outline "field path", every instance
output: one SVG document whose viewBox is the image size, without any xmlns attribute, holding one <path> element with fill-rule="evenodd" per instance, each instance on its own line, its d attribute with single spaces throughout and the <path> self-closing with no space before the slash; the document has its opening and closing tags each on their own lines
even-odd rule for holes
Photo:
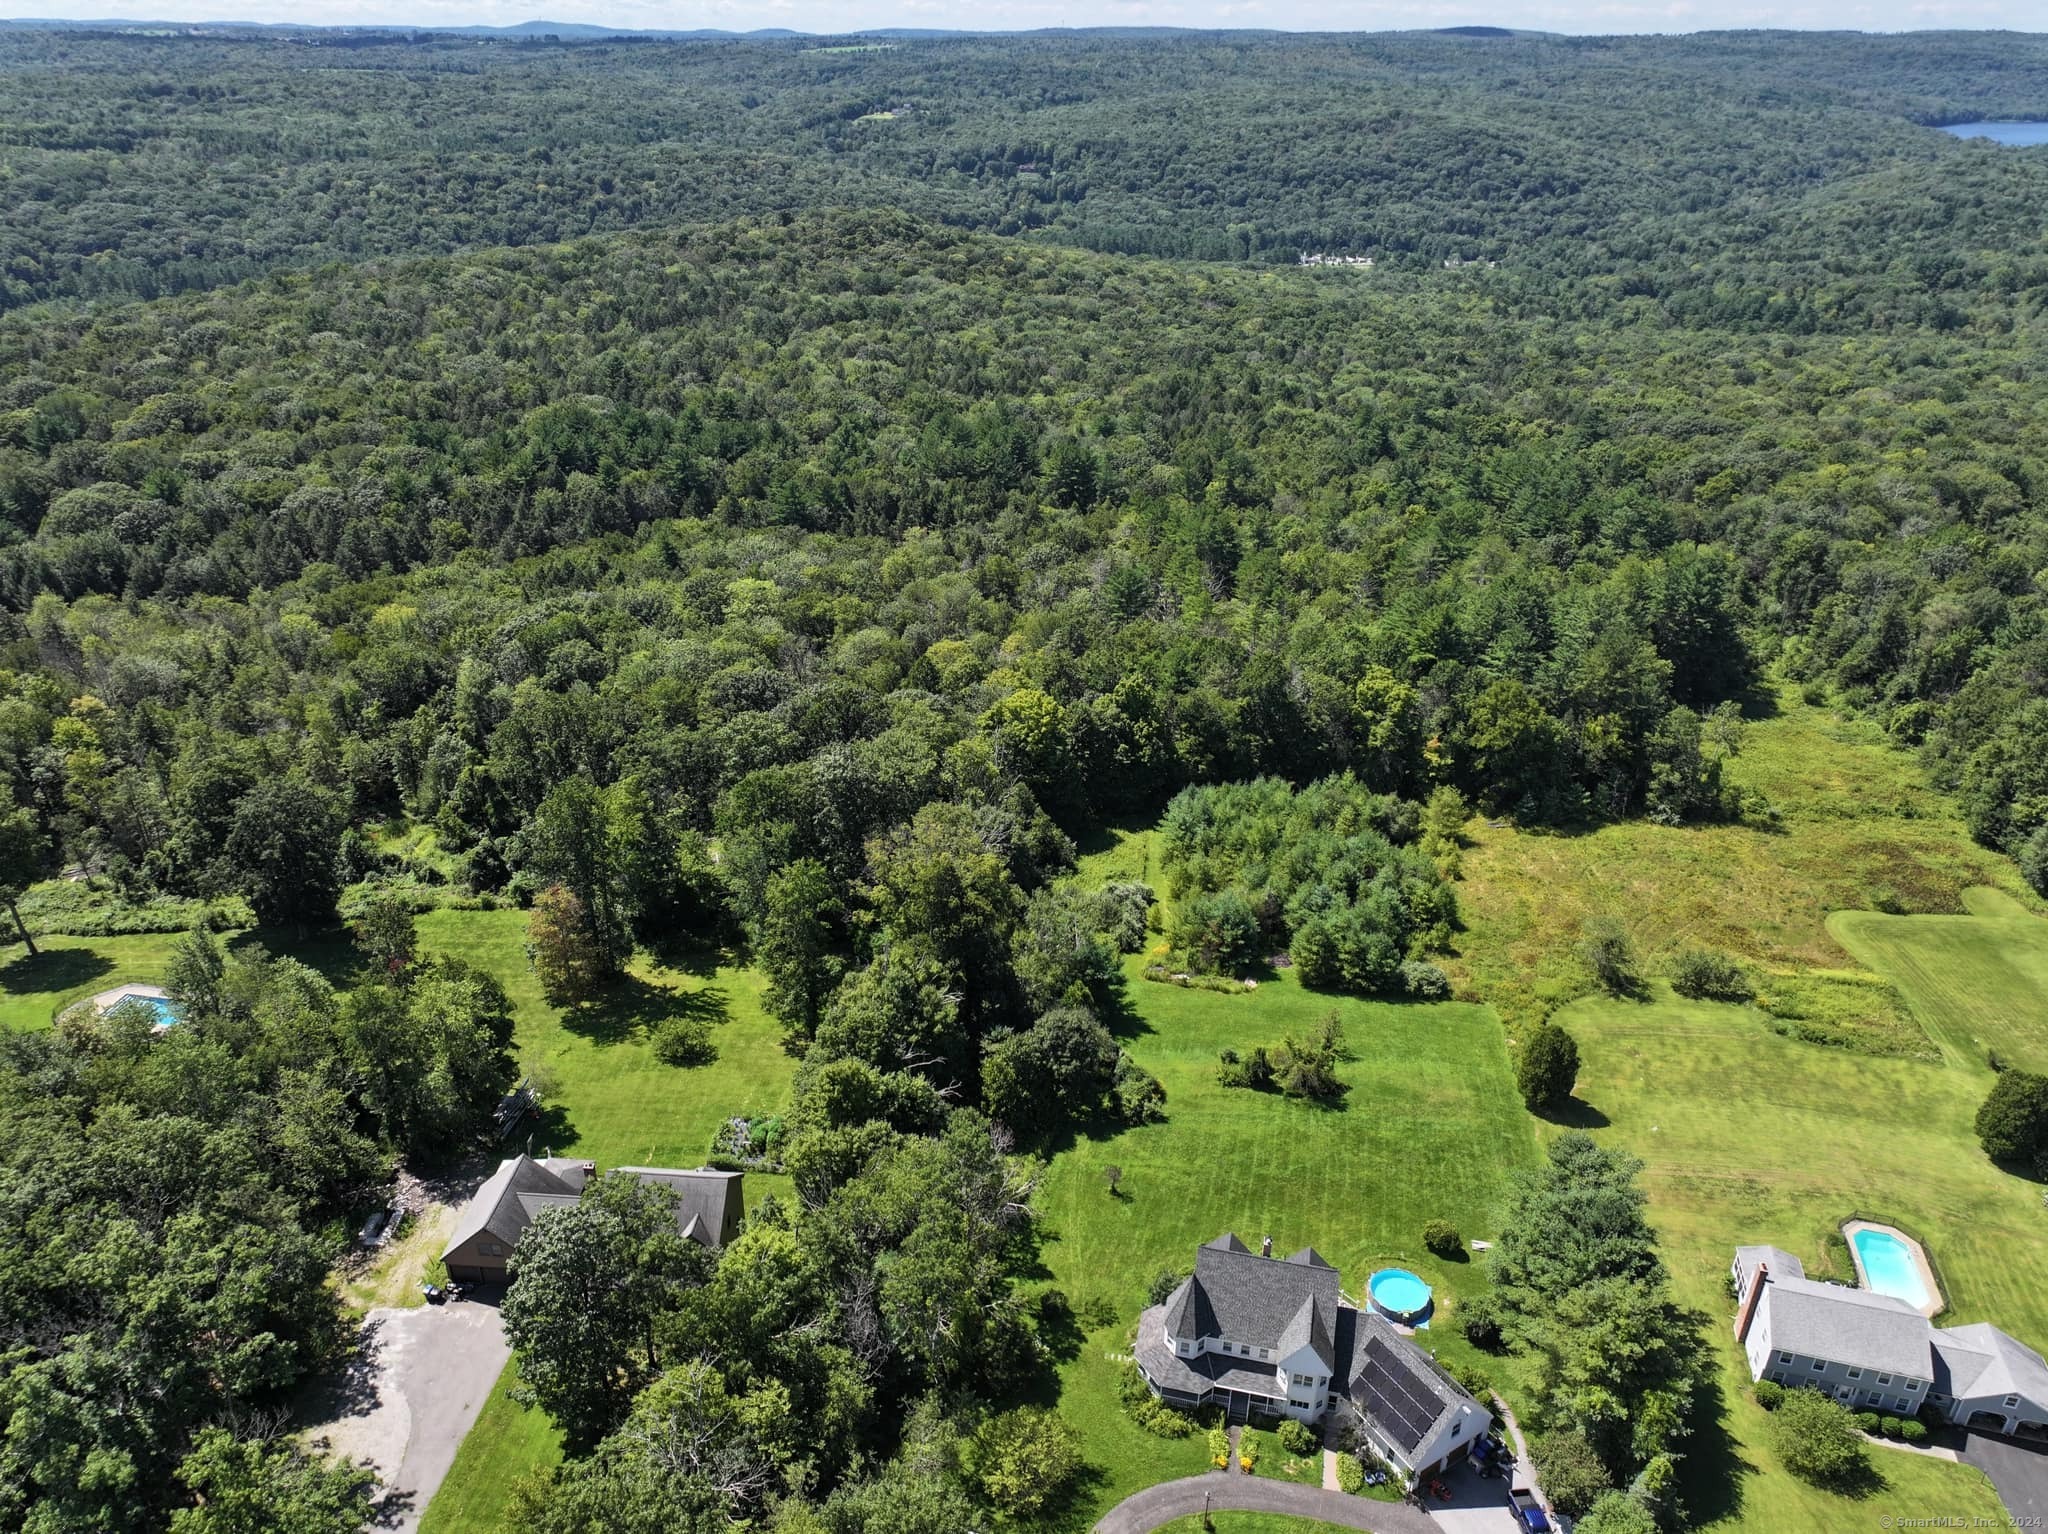
<svg viewBox="0 0 2048 1534">
<path fill-rule="evenodd" d="M 1315 1487 L 1217 1471 L 1156 1485 L 1134 1494 L 1109 1512 L 1095 1525 L 1094 1534 L 1144 1534 L 1184 1517 L 1200 1515 L 1206 1508 L 1217 1511 L 1260 1511 L 1309 1519 L 1373 1534 L 1443 1534 L 1428 1514 L 1407 1505 L 1375 1501 Z"/>
</svg>

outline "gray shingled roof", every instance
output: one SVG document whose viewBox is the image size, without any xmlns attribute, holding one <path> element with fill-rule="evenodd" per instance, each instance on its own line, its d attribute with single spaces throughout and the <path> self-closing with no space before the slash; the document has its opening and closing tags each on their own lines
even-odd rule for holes
<svg viewBox="0 0 2048 1534">
<path fill-rule="evenodd" d="M 1277 1400 L 1285 1399 L 1287 1392 L 1273 1363 L 1255 1364 L 1232 1355 L 1205 1354 L 1184 1359 L 1158 1340 L 1168 1306 L 1150 1308 L 1141 1315 L 1136 1350 L 1149 1378 L 1161 1388 L 1198 1396 L 1210 1389 L 1227 1389 Z"/>
<path fill-rule="evenodd" d="M 2048 1408 L 2048 1363 L 2041 1354 L 1988 1323 L 1933 1330 L 1935 1373 L 1933 1388 L 1954 1397 L 2003 1397 L 2016 1394 L 2038 1410 Z"/>
<path fill-rule="evenodd" d="M 1735 1264 L 1739 1291 L 1745 1296 L 1759 1262 L 1766 1265 L 1774 1279 L 1804 1277 L 1803 1263 L 1797 1257 L 1783 1249 L 1767 1245 L 1739 1246 L 1735 1253 Z"/>
<path fill-rule="evenodd" d="M 1780 1277 L 1774 1269 L 1759 1301 L 1759 1315 L 1768 1315 L 1771 1344 L 1775 1348 L 1815 1358 L 1926 1380 L 1932 1372 L 1930 1327 L 1920 1311 L 1898 1299 L 1868 1291 L 1819 1283 L 1799 1277 Z"/>
<path fill-rule="evenodd" d="M 668 1187 L 677 1194 L 676 1220 L 679 1232 L 700 1244 L 715 1247 L 722 1243 L 731 1216 L 737 1211 L 732 1202 L 738 1197 L 743 1173 L 704 1168 L 686 1170 L 638 1167 L 621 1167 L 614 1170 L 637 1177 L 640 1181 Z"/>
<path fill-rule="evenodd" d="M 1191 1337 L 1216 1336 L 1282 1353 L 1307 1341 L 1325 1362 L 1333 1362 L 1333 1335 L 1339 1288 L 1338 1272 L 1326 1264 L 1276 1260 L 1253 1254 L 1236 1236 L 1227 1234 L 1198 1248 L 1195 1274 L 1168 1301 L 1169 1326 L 1198 1326 L 1199 1330 L 1170 1332 Z"/>
<path fill-rule="evenodd" d="M 523 1198 L 544 1195 L 574 1203 L 578 1192 L 560 1177 L 525 1155 L 505 1160 L 466 1205 L 446 1249 L 451 1250 L 487 1232 L 509 1249 L 516 1245 L 533 1217 L 523 1204 Z"/>
</svg>

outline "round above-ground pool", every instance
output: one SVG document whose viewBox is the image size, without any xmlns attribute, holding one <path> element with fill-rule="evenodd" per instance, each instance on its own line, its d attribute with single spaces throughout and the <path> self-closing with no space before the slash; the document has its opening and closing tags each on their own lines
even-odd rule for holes
<svg viewBox="0 0 2048 1534">
<path fill-rule="evenodd" d="M 1426 1318 L 1432 1307 L 1432 1292 L 1430 1286 L 1418 1276 L 1406 1269 L 1388 1268 L 1374 1272 L 1368 1282 L 1369 1301 L 1374 1310 L 1399 1323 L 1412 1325 Z"/>
</svg>

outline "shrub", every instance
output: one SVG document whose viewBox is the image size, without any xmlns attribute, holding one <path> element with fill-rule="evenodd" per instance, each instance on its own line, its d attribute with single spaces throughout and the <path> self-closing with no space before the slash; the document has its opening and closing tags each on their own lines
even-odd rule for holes
<svg viewBox="0 0 2048 1534">
<path fill-rule="evenodd" d="M 1050 1408 L 1025 1405 L 986 1419 L 968 1441 L 964 1458 L 983 1495 L 998 1510 L 1014 1519 L 1027 1520 L 1058 1498 L 1082 1467 L 1079 1435 L 1071 1425 Z"/>
<path fill-rule="evenodd" d="M 1603 1492 L 1612 1489 L 1612 1480 L 1602 1460 L 1584 1434 L 1572 1429 L 1538 1435 L 1530 1445 L 1539 1480 L 1557 1511 L 1574 1518 L 1584 1515 Z"/>
<path fill-rule="evenodd" d="M 1488 1352 L 1497 1352 L 1503 1344 L 1503 1333 L 1498 1303 L 1490 1294 L 1464 1302 L 1459 1306 L 1457 1316 L 1462 1333 L 1471 1344 Z"/>
<path fill-rule="evenodd" d="M 1900 1435 L 1907 1443 L 1922 1443 L 1928 1436 L 1929 1430 L 1925 1423 L 1916 1419 L 1904 1419 L 1900 1426 Z"/>
<path fill-rule="evenodd" d="M 679 1015 L 666 1018 L 656 1026 L 652 1039 L 653 1053 L 663 1063 L 675 1066 L 695 1066 L 709 1063 L 717 1058 L 717 1051 L 712 1039 L 710 1023 L 705 1018 Z"/>
<path fill-rule="evenodd" d="M 1680 953 L 1674 962 L 1671 977 L 1673 988 L 1678 994 L 1693 999 L 1708 999 L 1733 1002 L 1745 1002 L 1753 998 L 1754 990 L 1743 967 L 1729 955 L 1709 950 L 1689 949 Z"/>
<path fill-rule="evenodd" d="M 1163 1304 L 1188 1275 L 1185 1271 L 1167 1268 L 1159 1271 L 1152 1280 L 1148 1290 L 1147 1307 Z"/>
<path fill-rule="evenodd" d="M 1277 1435 L 1282 1446 L 1289 1453 L 1296 1456 L 1304 1456 L 1313 1452 L 1318 1446 L 1316 1436 L 1306 1424 L 1290 1418 L 1282 1424 Z"/>
<path fill-rule="evenodd" d="M 1853 1483 L 1868 1470 L 1867 1449 L 1848 1410 L 1815 1389 L 1792 1390 L 1770 1420 L 1771 1446 L 1791 1474 L 1818 1486 L 1831 1487 Z"/>
<path fill-rule="evenodd" d="M 1219 1469 L 1228 1469 L 1230 1462 L 1229 1440 L 1226 1430 L 1221 1427 L 1212 1427 L 1207 1434 L 1206 1446 L 1213 1466 Z"/>
<path fill-rule="evenodd" d="M 1248 1056 L 1240 1058 L 1235 1050 L 1225 1049 L 1219 1056 L 1218 1081 L 1224 1087 L 1238 1087 L 1264 1091 L 1273 1087 L 1274 1069 L 1263 1046 L 1256 1046 Z"/>
<path fill-rule="evenodd" d="M 1532 1112 L 1554 1111 L 1570 1099 L 1579 1066 L 1579 1055 L 1575 1040 L 1561 1027 L 1547 1023 L 1539 1026 L 1525 1039 L 1517 1065 L 1517 1082 L 1525 1103 Z"/>
<path fill-rule="evenodd" d="M 1241 1436 L 1238 1461 L 1239 1469 L 1248 1474 L 1254 1471 L 1259 1458 L 1259 1442 L 1252 1433 L 1246 1432 Z"/>
<path fill-rule="evenodd" d="M 1996 1163 L 2039 1164 L 2048 1160 L 2048 1078 L 2026 1071 L 2010 1069 L 2000 1073 L 1976 1116 L 1975 1128 L 1985 1153 Z"/>
<path fill-rule="evenodd" d="M 2019 847 L 2015 854 L 2020 871 L 2030 887 L 2038 894 L 2048 896 L 2048 823 L 2036 828 Z"/>
<path fill-rule="evenodd" d="M 1854 1415 L 1855 1424 L 1859 1430 L 1867 1434 L 1876 1435 L 1880 1430 L 1881 1422 L 1879 1414 L 1875 1412 L 1859 1412 Z"/>
<path fill-rule="evenodd" d="M 1782 1404 L 1785 1394 L 1785 1389 L 1781 1384 L 1770 1380 L 1759 1380 L 1754 1387 L 1754 1396 L 1758 1405 L 1766 1411 L 1774 1411 Z"/>
<path fill-rule="evenodd" d="M 1472 1363 L 1458 1363 L 1450 1367 L 1451 1375 L 1465 1391 L 1483 1404 L 1491 1399 L 1493 1388 L 1491 1376 L 1483 1369 Z"/>
<path fill-rule="evenodd" d="M 1403 962 L 1399 968 L 1400 985 L 1406 994 L 1418 1000 L 1439 1000 L 1448 998 L 1451 993 L 1450 981 L 1444 970 L 1432 961 L 1410 959 Z"/>
<path fill-rule="evenodd" d="M 1611 995 L 1625 997 L 1638 995 L 1642 988 L 1639 964 L 1632 943 L 1621 926 L 1610 920 L 1599 920 L 1587 924 L 1579 951 L 1596 984 Z"/>
<path fill-rule="evenodd" d="M 1127 1053 L 1120 1050 L 1113 1075 L 1112 1090 L 1118 1117 L 1125 1125 L 1137 1125 L 1154 1122 L 1164 1118 L 1166 1097 L 1162 1084 Z"/>
<path fill-rule="evenodd" d="M 1154 893 L 1149 885 L 1137 881 L 1108 884 L 1096 893 L 1096 920 L 1104 934 L 1121 953 L 1137 953 L 1144 947 L 1147 929 L 1147 915 L 1153 903 Z"/>
<path fill-rule="evenodd" d="M 1903 1427 L 1902 1419 L 1887 1415 L 1881 1419 L 1880 1429 L 1884 1437 L 1896 1439 L 1902 1437 Z"/>
<path fill-rule="evenodd" d="M 1585 1518 L 1576 1525 L 1577 1534 L 1657 1534 L 1657 1524 L 1651 1511 L 1640 1501 L 1626 1492 L 1608 1490 L 1599 1497 Z"/>
<path fill-rule="evenodd" d="M 1348 1494 L 1356 1494 L 1364 1490 L 1365 1470 L 1359 1459 L 1351 1453 L 1339 1454 L 1336 1464 L 1336 1476 L 1339 1489 Z"/>
<path fill-rule="evenodd" d="M 1464 1245 L 1460 1233 L 1450 1222 L 1440 1219 L 1433 1219 L 1425 1224 L 1422 1233 L 1422 1242 L 1426 1250 L 1442 1259 L 1449 1260 L 1463 1254 Z"/>
</svg>

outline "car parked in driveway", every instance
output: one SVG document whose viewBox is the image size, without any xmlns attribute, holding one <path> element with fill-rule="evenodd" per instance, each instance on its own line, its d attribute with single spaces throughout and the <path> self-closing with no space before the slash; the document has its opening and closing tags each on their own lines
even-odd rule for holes
<svg viewBox="0 0 2048 1534">
<path fill-rule="evenodd" d="M 1531 1490 L 1526 1487 L 1514 1487 L 1509 1492 L 1509 1504 L 1522 1526 L 1533 1534 L 1551 1529 L 1551 1525 L 1547 1515 Z"/>
</svg>

